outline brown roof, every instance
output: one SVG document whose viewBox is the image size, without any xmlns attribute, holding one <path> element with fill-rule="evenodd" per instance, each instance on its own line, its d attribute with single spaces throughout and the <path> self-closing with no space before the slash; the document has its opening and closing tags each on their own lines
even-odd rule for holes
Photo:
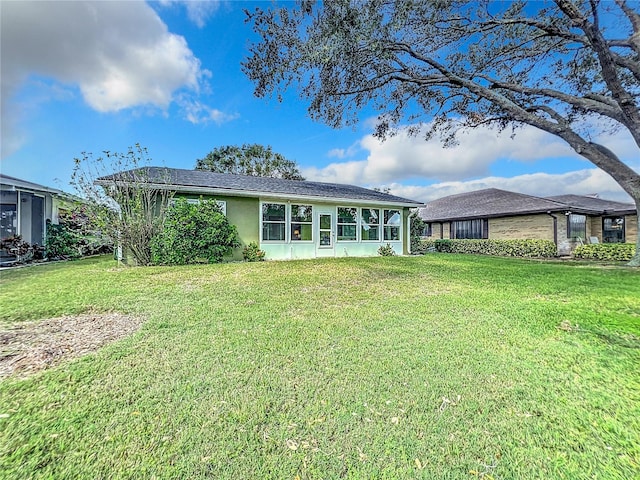
<svg viewBox="0 0 640 480">
<path fill-rule="evenodd" d="M 592 208 L 586 201 L 583 206 L 576 202 L 569 204 L 554 198 L 544 198 L 491 188 L 482 190 L 453 195 L 429 202 L 419 209 L 419 217 L 428 222 L 521 215 L 540 213 L 565 212 L 570 210 L 578 213 L 595 214 L 603 214 L 604 208 Z M 620 202 L 605 201 L 609 204 Z"/>
</svg>

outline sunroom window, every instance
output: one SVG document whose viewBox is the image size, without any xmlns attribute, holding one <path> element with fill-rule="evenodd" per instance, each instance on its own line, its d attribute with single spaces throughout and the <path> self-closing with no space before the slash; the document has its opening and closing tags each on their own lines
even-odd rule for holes
<svg viewBox="0 0 640 480">
<path fill-rule="evenodd" d="M 357 238 L 357 208 L 353 207 L 338 207 L 337 230 L 337 241 L 355 241 Z"/>
<path fill-rule="evenodd" d="M 285 241 L 286 211 L 286 204 L 267 203 L 262 204 L 262 241 Z"/>
<path fill-rule="evenodd" d="M 376 209 L 362 208 L 361 225 L 361 241 L 380 241 L 380 210 Z"/>
<path fill-rule="evenodd" d="M 311 205 L 291 205 L 291 241 L 311 241 L 313 228 L 312 227 L 313 211 Z"/>
<path fill-rule="evenodd" d="M 384 210 L 384 240 L 389 241 L 400 240 L 401 214 L 399 210 Z"/>
</svg>

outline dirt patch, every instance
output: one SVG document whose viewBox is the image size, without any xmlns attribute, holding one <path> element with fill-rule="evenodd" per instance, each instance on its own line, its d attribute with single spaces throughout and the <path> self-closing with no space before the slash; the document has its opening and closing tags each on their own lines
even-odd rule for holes
<svg viewBox="0 0 640 480">
<path fill-rule="evenodd" d="M 88 314 L 55 318 L 31 322 L 24 322 L 5 327 L 0 327 L 0 379 L 13 375 L 25 377 L 36 372 L 56 365 L 64 361 L 91 353 L 103 346 L 123 338 L 137 331 L 142 323 L 142 319 L 116 313 Z"/>
</svg>

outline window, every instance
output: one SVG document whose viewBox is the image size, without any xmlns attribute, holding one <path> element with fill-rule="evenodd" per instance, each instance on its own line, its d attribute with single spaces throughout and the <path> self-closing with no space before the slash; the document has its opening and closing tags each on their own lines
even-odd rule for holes
<svg viewBox="0 0 640 480">
<path fill-rule="evenodd" d="M 384 210 L 384 240 L 387 241 L 400 240 L 401 214 L 399 210 Z"/>
<path fill-rule="evenodd" d="M 567 220 L 567 238 L 579 238 L 584 240 L 586 237 L 586 215 L 578 214 L 569 214 Z"/>
<path fill-rule="evenodd" d="M 432 235 L 432 223 L 428 223 L 424 225 L 420 234 L 421 237 L 431 237 Z"/>
<path fill-rule="evenodd" d="M 312 230 L 313 232 L 312 223 L 313 215 L 312 206 L 308 205 L 291 205 L 291 226 L 290 231 L 291 237 L 291 241 L 312 241 Z"/>
<path fill-rule="evenodd" d="M 338 207 L 337 230 L 337 241 L 355 241 L 357 238 L 357 208 L 353 207 Z"/>
<path fill-rule="evenodd" d="M 286 209 L 285 204 L 265 203 L 262 206 L 262 241 L 285 241 Z"/>
<path fill-rule="evenodd" d="M 451 238 L 458 239 L 488 239 L 488 219 L 475 219 L 471 220 L 455 221 L 451 223 Z"/>
<path fill-rule="evenodd" d="M 625 226 L 624 217 L 604 217 L 603 220 L 603 239 L 602 239 L 604 243 L 625 243 Z"/>
<path fill-rule="evenodd" d="M 361 241 L 380 241 L 380 211 L 377 209 L 362 208 L 361 223 Z"/>
</svg>

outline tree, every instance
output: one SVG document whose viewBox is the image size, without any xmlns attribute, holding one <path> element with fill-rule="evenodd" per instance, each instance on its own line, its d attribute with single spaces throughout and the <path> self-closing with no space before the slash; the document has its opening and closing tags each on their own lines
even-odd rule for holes
<svg viewBox="0 0 640 480">
<path fill-rule="evenodd" d="M 301 97 L 309 101 L 309 115 L 336 128 L 357 123 L 359 113 L 368 106 L 378 111 L 376 135 L 382 139 L 397 132 L 402 122 L 409 122 L 411 134 L 426 132 L 427 139 L 438 134 L 446 146 L 454 143 L 456 131 L 491 124 L 514 129 L 526 123 L 564 139 L 574 150 L 613 177 L 632 198 L 640 211 L 640 174 L 604 146 L 590 141 L 596 133 L 626 128 L 640 149 L 640 15 L 635 4 L 626 0 L 555 0 L 547 2 L 491 2 L 487 0 L 378 0 L 362 1 L 337 0 L 321 3 L 302 1 L 297 8 L 257 9 L 246 16 L 261 40 L 253 45 L 242 69 L 255 84 L 255 93 L 259 98 L 277 93 L 279 100 L 286 89 L 297 83 Z M 640 266 L 640 237 L 632 263 Z"/>
<path fill-rule="evenodd" d="M 266 147 L 258 144 L 243 144 L 242 147 L 230 146 L 217 147 L 208 154 L 204 159 L 197 159 L 196 170 L 206 170 L 221 173 L 227 173 L 297 180 L 306 180 L 301 174 L 296 163 L 287 159 L 281 154 L 273 152 L 271 146 Z"/>
<path fill-rule="evenodd" d="M 157 174 L 150 178 L 149 159 L 147 149 L 137 144 L 125 153 L 105 151 L 104 155 L 96 158 L 90 153 L 83 152 L 81 158 L 76 158 L 71 183 L 85 202 L 85 212 L 92 223 L 92 228 L 108 237 L 114 244 L 124 248 L 138 265 L 149 265 L 151 261 L 151 239 L 162 230 L 166 210 L 171 193 L 168 187 L 169 179 Z"/>
</svg>

